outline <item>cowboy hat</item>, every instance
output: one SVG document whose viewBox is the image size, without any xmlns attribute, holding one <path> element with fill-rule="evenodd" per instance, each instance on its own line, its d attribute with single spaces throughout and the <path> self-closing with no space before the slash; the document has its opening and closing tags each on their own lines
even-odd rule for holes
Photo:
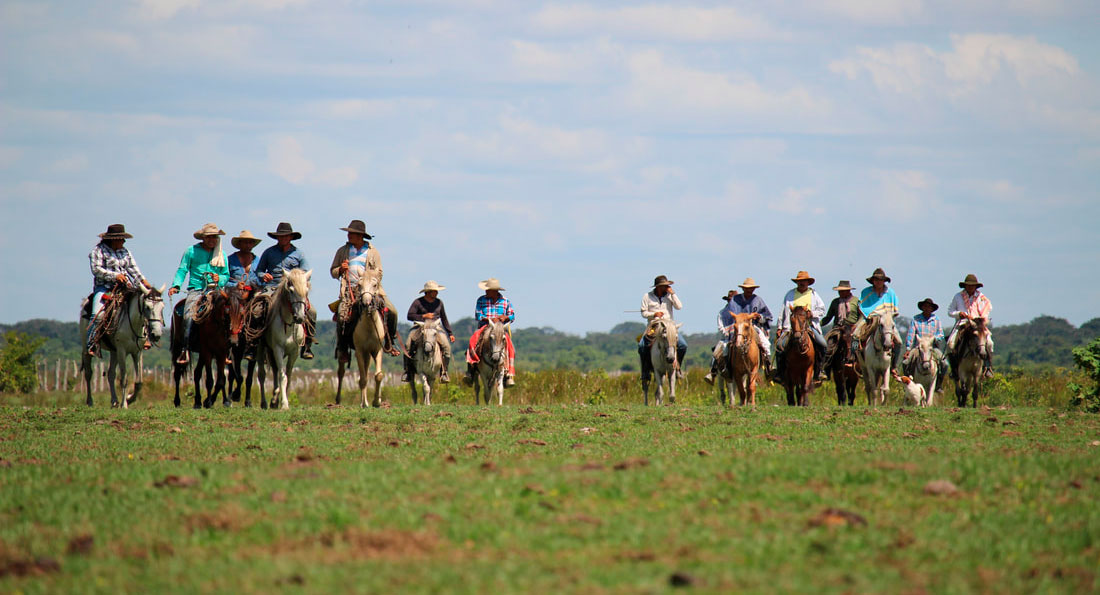
<svg viewBox="0 0 1100 595">
<path fill-rule="evenodd" d="M 495 278 L 490 278 L 478 283 L 478 288 L 484 291 L 490 290 L 503 291 L 505 290 L 500 284 L 499 280 Z"/>
<path fill-rule="evenodd" d="M 815 283 L 815 279 L 809 275 L 808 271 L 799 271 L 795 277 L 790 280 L 796 283 L 799 281 L 805 280 L 809 281 L 809 285 L 813 285 Z"/>
<path fill-rule="evenodd" d="M 938 310 L 939 306 L 930 298 L 926 298 L 917 303 L 918 309 L 922 309 L 925 304 L 927 304 L 931 306 L 933 312 Z"/>
<path fill-rule="evenodd" d="M 225 232 L 219 228 L 215 223 L 205 223 L 198 231 L 194 232 L 193 237 L 200 240 L 208 236 L 212 236 L 225 235 Z"/>
<path fill-rule="evenodd" d="M 891 282 L 891 278 L 887 276 L 882 268 L 876 268 L 871 276 L 866 279 L 867 283 L 872 283 L 872 279 L 880 279 L 886 282 Z"/>
<path fill-rule="evenodd" d="M 446 289 L 446 287 L 440 285 L 433 280 L 430 280 L 425 283 L 423 287 L 420 291 L 420 293 L 425 293 L 429 291 L 434 291 L 438 292 Z"/>
<path fill-rule="evenodd" d="M 966 285 L 975 285 L 979 288 L 984 286 L 984 284 L 980 283 L 977 279 L 976 275 L 972 274 L 968 274 L 963 281 L 959 283 L 959 288 L 965 288 Z"/>
<path fill-rule="evenodd" d="M 732 299 L 736 294 L 737 296 L 737 291 L 732 289 L 727 292 L 727 295 L 726 295 L 721 298 L 722 300 L 727 302 Z"/>
<path fill-rule="evenodd" d="M 372 239 L 372 236 L 366 232 L 365 223 L 361 220 L 352 220 L 347 227 L 339 228 L 343 231 L 360 234 L 367 239 Z"/>
<path fill-rule="evenodd" d="M 759 288 L 759 285 L 755 283 L 754 278 L 748 277 L 738 286 L 743 289 L 752 288 Z"/>
<path fill-rule="evenodd" d="M 280 222 L 277 227 L 276 231 L 272 232 L 268 232 L 269 237 L 277 239 L 281 236 L 291 235 L 293 239 L 299 239 L 302 237 L 301 233 L 294 231 L 290 223 L 286 222 Z"/>
<path fill-rule="evenodd" d="M 833 291 L 840 291 L 845 290 L 849 291 L 854 290 L 847 279 L 839 281 L 837 286 L 833 287 Z"/>
<path fill-rule="evenodd" d="M 242 249 L 241 243 L 251 242 L 253 247 L 259 244 L 262 240 L 256 237 L 248 230 L 242 230 L 240 234 L 231 239 L 231 245 L 239 250 Z"/>
<path fill-rule="evenodd" d="M 98 237 L 105 240 L 120 239 L 128 239 L 134 237 L 125 231 L 124 224 L 110 224 L 107 228 L 106 232 L 97 235 Z"/>
<path fill-rule="evenodd" d="M 655 288 L 662 285 L 669 286 L 673 285 L 674 281 L 670 280 L 664 275 L 660 275 L 654 278 L 653 287 Z"/>
</svg>

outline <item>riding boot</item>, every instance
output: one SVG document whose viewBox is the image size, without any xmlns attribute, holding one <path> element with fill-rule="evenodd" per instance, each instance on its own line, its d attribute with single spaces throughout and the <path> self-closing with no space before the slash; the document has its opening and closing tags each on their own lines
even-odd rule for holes
<svg viewBox="0 0 1100 595">
<path fill-rule="evenodd" d="M 305 360 L 310 360 L 314 359 L 314 355 L 311 350 L 311 347 L 314 341 L 315 321 L 310 325 L 307 320 L 307 324 L 304 324 L 305 339 L 300 351 L 300 357 Z"/>
<path fill-rule="evenodd" d="M 774 377 L 774 371 L 772 363 L 770 358 L 764 356 L 763 360 L 764 370 L 764 377 L 766 381 L 771 382 Z"/>
<path fill-rule="evenodd" d="M 826 377 L 823 374 L 824 360 L 817 360 L 815 357 L 814 366 L 814 379 L 819 382 L 825 380 Z"/>
<path fill-rule="evenodd" d="M 385 314 L 386 336 L 384 342 L 384 350 L 394 355 L 393 341 L 397 334 L 397 314 L 392 310 L 387 310 Z"/>
<path fill-rule="evenodd" d="M 404 369 L 404 373 L 402 379 L 403 382 L 412 382 L 415 371 L 414 368 L 414 362 L 412 358 L 407 355 L 403 357 Z"/>
<path fill-rule="evenodd" d="M 776 356 L 774 378 L 775 382 L 782 383 L 785 379 L 785 371 L 786 366 L 785 357 L 783 357 L 783 353 L 777 351 Z"/>
<path fill-rule="evenodd" d="M 710 371 L 704 376 L 704 380 L 709 384 L 713 385 L 716 377 L 718 376 L 718 358 L 712 358 L 712 362 L 711 364 Z"/>
<path fill-rule="evenodd" d="M 957 382 L 958 380 L 958 374 L 957 370 L 958 360 L 957 356 L 953 353 L 948 353 L 947 357 L 950 369 L 950 373 L 951 379 Z"/>
<path fill-rule="evenodd" d="M 476 369 L 474 364 L 467 363 L 467 369 L 463 382 L 468 386 L 472 386 L 474 385 Z"/>
<path fill-rule="evenodd" d="M 683 364 L 686 354 L 687 348 L 678 346 L 676 355 L 677 361 L 677 375 L 678 379 L 684 379 L 685 373 Z"/>
</svg>

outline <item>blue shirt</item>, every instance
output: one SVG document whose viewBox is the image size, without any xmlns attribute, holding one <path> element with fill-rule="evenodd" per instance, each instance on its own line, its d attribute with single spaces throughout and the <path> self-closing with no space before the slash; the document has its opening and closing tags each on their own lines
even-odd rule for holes
<svg viewBox="0 0 1100 595">
<path fill-rule="evenodd" d="M 867 287 L 861 292 L 859 308 L 865 317 L 869 317 L 877 311 L 886 308 L 890 308 L 895 316 L 899 311 L 898 304 L 898 300 L 893 289 L 888 287 L 881 296 L 876 294 L 873 287 Z"/>
<path fill-rule="evenodd" d="M 479 327 L 488 323 L 488 318 L 503 315 L 507 315 L 509 322 L 514 322 L 515 315 L 512 305 L 508 299 L 502 296 L 497 300 L 493 301 L 487 295 L 482 295 L 477 299 L 475 307 L 475 316 Z"/>
<path fill-rule="evenodd" d="M 240 252 L 235 252 L 228 257 L 227 263 L 229 270 L 229 284 L 235 285 L 243 280 L 247 286 L 251 281 L 250 273 L 246 271 L 239 257 Z M 252 262 L 250 264 L 250 268 L 255 268 L 257 261 L 257 257 L 253 256 Z"/>
<path fill-rule="evenodd" d="M 296 269 L 311 270 L 303 253 L 291 243 L 285 253 L 282 248 L 277 245 L 271 246 L 264 251 L 259 260 L 253 267 L 249 278 L 251 287 L 258 288 L 274 287 L 279 284 L 283 275 L 283 269 L 292 270 Z M 264 272 L 272 275 L 272 280 L 268 282 L 263 282 L 260 277 Z"/>
<path fill-rule="evenodd" d="M 729 301 L 727 307 L 721 311 L 723 326 L 727 327 L 733 324 L 734 319 L 733 315 L 747 313 L 760 313 L 760 318 L 754 324 L 768 330 L 774 317 L 764 302 L 759 296 L 754 294 L 751 299 L 746 300 L 743 294 L 738 294 Z"/>
</svg>

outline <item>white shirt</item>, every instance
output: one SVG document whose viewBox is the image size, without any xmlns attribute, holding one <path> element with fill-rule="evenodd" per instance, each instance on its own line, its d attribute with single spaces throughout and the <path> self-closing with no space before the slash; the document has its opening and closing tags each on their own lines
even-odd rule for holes
<svg viewBox="0 0 1100 595">
<path fill-rule="evenodd" d="M 642 297 L 641 308 L 641 315 L 647 320 L 652 320 L 655 316 L 657 312 L 664 312 L 664 318 L 669 319 L 673 319 L 673 310 L 682 309 L 682 303 L 676 294 L 670 292 L 665 294 L 663 298 L 657 296 L 655 292 L 651 291 Z"/>
<path fill-rule="evenodd" d="M 811 327 L 820 333 L 820 319 L 826 314 L 826 308 L 820 296 L 811 287 L 810 291 L 812 292 L 810 314 L 811 312 Z M 778 329 L 785 331 L 789 331 L 791 327 L 790 319 L 791 307 L 795 299 L 795 290 L 791 289 L 786 295 L 784 299 L 784 303 L 779 313 L 778 324 Z"/>
</svg>

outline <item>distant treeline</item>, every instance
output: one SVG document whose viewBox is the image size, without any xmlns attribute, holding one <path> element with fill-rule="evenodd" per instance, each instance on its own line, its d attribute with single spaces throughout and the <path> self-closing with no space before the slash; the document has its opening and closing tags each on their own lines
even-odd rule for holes
<svg viewBox="0 0 1100 595">
<path fill-rule="evenodd" d="M 606 332 L 592 332 L 582 336 L 565 333 L 549 327 L 520 328 L 513 332 L 517 350 L 517 367 L 530 371 L 547 369 L 610 370 L 633 371 L 639 369 L 635 342 L 644 329 L 643 322 L 622 322 Z M 1083 345 L 1100 336 L 1100 318 L 1096 318 L 1076 328 L 1064 319 L 1041 315 L 1029 323 L 994 327 L 995 365 L 1025 368 L 1073 367 L 1071 348 Z M 78 359 L 83 341 L 77 322 L 34 319 L 10 325 L 0 324 L 0 335 L 11 330 L 45 338 L 46 342 L 38 351 L 40 357 L 52 361 Z M 318 345 L 314 350 L 317 358 L 309 362 L 299 360 L 300 369 L 334 368 L 335 324 L 323 319 L 318 324 Z M 689 366 L 709 366 L 711 350 L 717 337 L 716 333 L 687 334 Z M 462 370 L 463 349 L 475 327 L 473 318 L 464 318 L 451 324 L 457 336 L 454 352 L 455 369 Z M 160 348 L 146 353 L 146 366 L 168 366 L 167 333 Z M 903 333 L 908 327 L 908 319 L 898 318 Z M 402 336 L 407 336 L 409 327 L 403 323 L 400 327 Z M 390 364 L 397 368 L 399 362 L 395 359 L 389 359 Z"/>
</svg>

